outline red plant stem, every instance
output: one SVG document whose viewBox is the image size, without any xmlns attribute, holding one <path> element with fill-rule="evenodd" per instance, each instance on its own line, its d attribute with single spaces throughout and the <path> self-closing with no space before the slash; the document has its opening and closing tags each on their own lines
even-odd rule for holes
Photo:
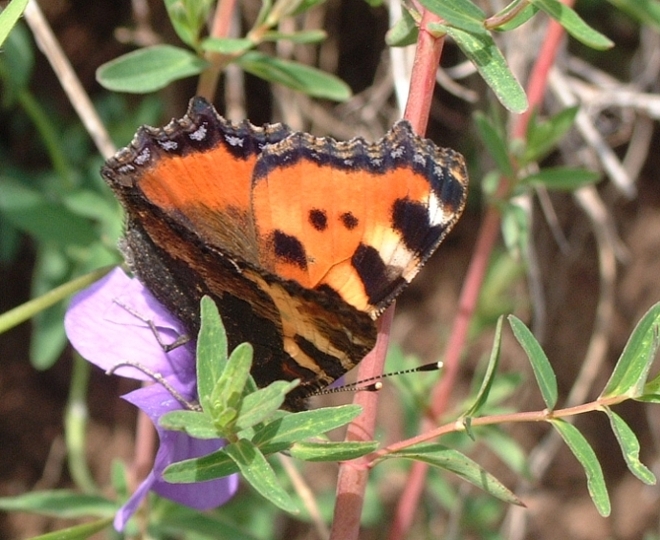
<svg viewBox="0 0 660 540">
<path fill-rule="evenodd" d="M 469 328 L 469 323 L 477 303 L 478 295 L 497 236 L 500 225 L 500 217 L 495 207 L 491 206 L 488 210 L 481 226 L 478 238 L 459 301 L 459 307 L 445 355 L 445 369 L 443 377 L 434 391 L 431 407 L 432 418 L 438 419 L 443 415 L 448 405 L 450 393 L 457 377 L 460 357 L 465 345 Z M 540 52 L 530 74 L 527 86 L 527 92 L 529 107 L 525 113 L 519 116 L 512 130 L 512 138 L 524 137 L 531 112 L 541 105 L 545 93 L 549 71 L 554 62 L 558 48 L 564 32 L 559 24 L 551 20 Z M 421 462 L 414 462 L 398 504 L 388 540 L 399 540 L 405 538 L 412 522 L 425 483 L 424 478 L 428 466 Z M 432 427 L 431 420 L 427 419 L 422 422 L 422 431 Z M 506 192 L 503 178 L 498 193 Z M 567 5 L 573 4 L 572 0 L 566 0 Z"/>
<path fill-rule="evenodd" d="M 197 95 L 204 97 L 210 101 L 214 99 L 220 74 L 223 64 L 223 56 L 218 53 L 207 51 L 205 57 L 211 65 L 203 71 L 198 82 L 197 91 Z M 227 37 L 229 33 L 232 15 L 236 6 L 236 0 L 220 0 L 215 12 L 210 32 L 210 37 Z"/>
<path fill-rule="evenodd" d="M 413 66 L 409 96 L 404 117 L 409 121 L 417 133 L 425 134 L 435 83 L 435 74 L 441 54 L 444 40 L 433 36 L 424 30 L 429 22 L 438 20 L 436 16 L 425 12 L 423 17 Z M 334 540 L 354 540 L 358 538 L 360 521 L 369 471 L 366 460 L 357 460 L 340 464 L 337 486 L 337 498 L 330 538 Z M 381 374 L 389 341 L 389 331 L 394 312 L 394 304 L 380 318 L 379 334 L 376 348 L 359 364 L 358 379 L 364 379 Z M 363 413 L 348 428 L 346 440 L 372 440 L 374 434 L 378 397 L 376 392 L 356 392 L 354 403 L 363 405 Z"/>
<path fill-rule="evenodd" d="M 340 463 L 337 484 L 337 498 L 334 510 L 334 517 L 330 534 L 330 540 L 357 540 L 359 536 L 359 528 L 369 471 L 365 459 Z M 379 321 L 379 333 L 376 346 L 359 364 L 357 376 L 359 380 L 376 377 L 382 373 L 389 341 L 390 328 L 394 313 L 394 306 L 390 306 L 381 317 Z M 363 406 L 363 413 L 349 425 L 345 440 L 350 441 L 366 441 L 373 440 L 375 427 L 378 398 L 378 392 L 356 392 L 353 403 Z"/>
<path fill-rule="evenodd" d="M 444 37 L 435 37 L 425 30 L 428 24 L 432 22 L 437 22 L 441 19 L 426 10 L 422 16 L 411 76 L 410 90 L 406 107 L 404 118 L 410 122 L 413 128 L 418 134 L 423 135 L 426 131 L 435 85 L 435 78 L 444 43 Z"/>
<path fill-rule="evenodd" d="M 512 130 L 512 138 L 523 138 L 526 131 L 530 116 L 535 109 L 542 104 L 546 89 L 550 69 L 554 64 L 557 52 L 560 42 L 564 35 L 564 30 L 562 26 L 554 20 L 551 20 L 546 31 L 546 37 L 543 42 L 539 54 L 530 74 L 527 85 L 527 95 L 529 104 L 529 108 L 523 114 L 519 116 Z M 567 0 L 562 3 L 569 5 L 573 5 L 573 0 Z"/>
</svg>

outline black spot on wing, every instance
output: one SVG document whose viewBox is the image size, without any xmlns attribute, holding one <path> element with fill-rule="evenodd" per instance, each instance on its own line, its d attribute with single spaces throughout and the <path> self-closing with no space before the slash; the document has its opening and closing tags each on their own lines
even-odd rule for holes
<svg viewBox="0 0 660 540">
<path fill-rule="evenodd" d="M 287 262 L 295 265 L 304 270 L 307 268 L 307 259 L 305 249 L 303 245 L 297 237 L 285 233 L 280 230 L 275 230 L 272 234 L 272 242 L 275 255 L 279 258 Z"/>
<path fill-rule="evenodd" d="M 378 251 L 371 246 L 360 244 L 352 257 L 351 262 L 362 282 L 370 304 L 377 306 L 391 298 L 406 283 L 397 270 L 387 266 L 382 259 Z"/>
<path fill-rule="evenodd" d="M 429 215 L 427 206 L 421 203 L 413 201 L 407 198 L 395 200 L 392 209 L 392 223 L 395 229 L 400 232 L 401 236 L 406 247 L 415 254 L 421 254 L 436 244 L 443 232 L 443 227 L 439 225 L 432 226 L 429 220 Z"/>
<path fill-rule="evenodd" d="M 349 230 L 353 230 L 358 225 L 359 221 L 357 217 L 350 212 L 345 212 L 340 215 L 340 219 L 343 225 Z"/>
<path fill-rule="evenodd" d="M 313 209 L 309 211 L 309 220 L 313 227 L 318 231 L 324 231 L 327 227 L 327 213 L 323 210 L 317 209 Z"/>
<path fill-rule="evenodd" d="M 323 283 L 314 288 L 315 290 L 325 295 L 333 301 L 345 302 L 341 296 L 334 288 L 327 284 Z"/>
</svg>

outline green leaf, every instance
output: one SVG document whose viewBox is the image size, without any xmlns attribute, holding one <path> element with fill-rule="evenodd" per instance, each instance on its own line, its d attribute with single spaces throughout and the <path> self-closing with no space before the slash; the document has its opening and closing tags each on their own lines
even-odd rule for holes
<svg viewBox="0 0 660 540">
<path fill-rule="evenodd" d="M 298 385 L 299 381 L 275 381 L 265 388 L 260 389 L 245 396 L 242 403 L 240 413 L 235 423 L 236 430 L 242 430 L 254 426 L 270 417 L 274 412 L 280 408 L 283 403 L 287 393 Z"/>
<path fill-rule="evenodd" d="M 482 10 L 469 0 L 452 0 L 449 2 L 445 0 L 419 0 L 424 7 L 444 20 L 447 26 L 473 33 L 479 33 L 484 31 L 484 22 L 486 15 Z"/>
<path fill-rule="evenodd" d="M 501 343 L 503 316 L 500 316 L 497 321 L 493 345 L 487 368 L 480 388 L 474 403 L 464 414 L 463 417 L 469 417 L 476 416 L 485 404 L 488 398 L 493 382 L 499 362 L 501 347 Z"/>
<path fill-rule="evenodd" d="M 102 65 L 96 72 L 96 80 L 106 89 L 119 92 L 140 93 L 147 93 L 162 89 L 172 82 L 178 80 L 199 74 L 206 68 L 207 62 L 187 50 L 169 45 L 158 45 L 140 49 L 119 57 Z"/>
<path fill-rule="evenodd" d="M 632 333 L 619 359 L 609 380 L 600 396 L 602 398 L 625 396 L 634 398 L 650 392 L 644 388 L 649 370 L 654 359 L 660 343 L 658 337 L 660 321 L 660 303 L 656 303 L 647 312 L 638 323 Z"/>
<path fill-rule="evenodd" d="M 73 245 L 82 246 L 88 246 L 97 241 L 97 236 L 94 230 L 90 225 L 90 221 L 77 215 L 66 208 L 63 204 L 59 204 L 48 199 L 42 192 L 30 188 L 11 178 L 5 177 L 0 177 L 0 208 L 4 217 L 17 228 L 36 238 L 39 242 L 52 243 L 58 246 L 65 246 L 69 248 Z"/>
<path fill-rule="evenodd" d="M 601 178 L 601 173 L 580 168 L 558 166 L 545 168 L 534 174 L 528 176 L 520 180 L 521 184 L 530 184 L 534 186 L 542 186 L 549 190 L 558 191 L 573 191 L 596 182 Z"/>
<path fill-rule="evenodd" d="M 295 513 L 299 511 L 296 505 L 279 483 L 275 473 L 270 465 L 258 448 L 249 441 L 243 439 L 225 446 L 225 451 L 238 466 L 244 479 L 261 495 L 279 508 L 291 513 Z"/>
<path fill-rule="evenodd" d="M 0 76 L 3 83 L 3 106 L 8 107 L 14 100 L 17 94 L 28 87 L 34 70 L 35 58 L 33 39 L 25 25 L 15 25 L 4 42 L 0 56 Z M 38 128 L 44 141 L 44 145 L 48 148 L 51 137 L 53 141 L 57 141 L 56 129 L 49 119 L 40 120 L 42 127 Z M 56 164 L 57 160 L 52 158 L 56 172 L 67 169 L 67 165 L 60 167 Z M 23 107 L 32 108 L 32 98 L 28 98 Z M 37 105 L 31 114 L 39 115 L 39 109 Z M 7 10 L 0 15 L 1 19 Z"/>
<path fill-rule="evenodd" d="M 92 516 L 104 518 L 114 516 L 118 506 L 113 502 L 101 496 L 77 493 L 69 490 L 53 490 L 51 491 L 36 491 L 13 497 L 0 497 L 0 509 L 7 512 L 29 512 L 59 518 L 73 519 Z"/>
<path fill-rule="evenodd" d="M 527 457 L 524 450 L 520 444 L 507 433 L 502 430 L 499 426 L 488 426 L 479 428 L 484 432 L 480 440 L 484 444 L 497 456 L 513 471 L 520 475 L 524 475 L 527 479 L 531 478 L 529 472 L 527 462 Z"/>
<path fill-rule="evenodd" d="M 532 4 L 538 7 L 558 22 L 573 37 L 585 45 L 598 50 L 604 50 L 613 47 L 614 43 L 608 38 L 585 23 L 584 21 L 573 9 L 557 0 L 530 0 Z"/>
<path fill-rule="evenodd" d="M 524 90 L 509 69 L 504 57 L 497 47 L 489 32 L 483 29 L 478 33 L 470 33 L 460 29 L 442 25 L 437 25 L 440 29 L 444 29 L 454 40 L 469 60 L 473 63 L 484 80 L 493 91 L 504 107 L 515 113 L 523 113 L 528 107 L 528 102 Z"/>
<path fill-rule="evenodd" d="M 385 41 L 388 46 L 395 47 L 402 47 L 414 44 L 417 40 L 418 34 L 418 26 L 408 10 L 404 7 L 401 18 L 388 30 L 385 37 Z"/>
<path fill-rule="evenodd" d="M 182 41 L 194 48 L 197 45 L 200 33 L 209 17 L 211 9 L 215 4 L 214 0 L 165 0 L 165 5 L 170 19 L 177 34 Z"/>
<path fill-rule="evenodd" d="M 201 439 L 207 439 L 220 438 L 222 435 L 216 427 L 211 417 L 207 414 L 203 412 L 184 410 L 177 410 L 166 413 L 159 418 L 159 425 L 165 429 L 178 431 L 182 431 L 194 438 Z"/>
<path fill-rule="evenodd" d="M 34 537 L 30 540 L 83 540 L 108 527 L 112 524 L 114 518 L 106 518 L 103 519 L 55 531 Z"/>
<path fill-rule="evenodd" d="M 26 7 L 29 0 L 12 0 L 0 13 L 0 46 L 3 44 L 12 29 L 18 21 Z"/>
<path fill-rule="evenodd" d="M 278 83 L 314 97 L 328 99 L 336 101 L 346 101 L 351 95 L 351 90 L 344 82 L 335 76 L 309 66 L 295 62 L 272 57 L 257 51 L 249 51 L 237 60 L 238 64 L 246 71 L 256 76 L 272 82 Z"/>
<path fill-rule="evenodd" d="M 522 501 L 496 478 L 468 457 L 456 450 L 434 443 L 427 443 L 413 446 L 399 452 L 394 452 L 383 457 L 387 459 L 397 457 L 421 461 L 455 474 L 493 496 L 508 503 L 523 506 Z"/>
<path fill-rule="evenodd" d="M 556 376 L 548 359 L 540 345 L 529 329 L 525 325 L 522 321 L 513 315 L 509 315 L 508 319 L 515 337 L 525 352 L 529 359 L 536 379 L 546 406 L 550 410 L 554 410 L 557 401 L 558 395 Z"/>
<path fill-rule="evenodd" d="M 483 142 L 487 150 L 495 162 L 498 169 L 501 173 L 509 178 L 514 178 L 514 168 L 511 162 L 504 134 L 499 131 L 488 117 L 478 110 L 473 116 L 479 135 Z"/>
<path fill-rule="evenodd" d="M 228 476 L 239 471 L 237 464 L 230 458 L 224 448 L 202 457 L 190 459 L 174 463 L 168 466 L 163 473 L 163 477 L 167 482 L 174 483 L 193 483 L 211 480 Z"/>
<path fill-rule="evenodd" d="M 502 205 L 502 218 L 501 227 L 504 241 L 507 248 L 511 255 L 517 258 L 523 257 L 527 258 L 530 228 L 530 224 L 528 215 L 525 209 L 515 202 L 508 202 Z"/>
<path fill-rule="evenodd" d="M 225 428 L 235 421 L 241 406 L 245 387 L 250 375 L 253 356 L 253 347 L 248 343 L 240 343 L 232 352 L 226 364 L 224 371 L 212 391 L 209 412 L 218 427 Z"/>
<path fill-rule="evenodd" d="M 526 144 L 524 153 L 521 157 L 521 165 L 525 165 L 533 162 L 539 161 L 547 155 L 568 132 L 574 124 L 579 107 L 575 106 L 564 109 L 555 115 L 545 120 L 539 120 L 537 114 L 533 113 L 528 124 L 526 135 Z"/>
<path fill-rule="evenodd" d="M 244 38 L 219 38 L 211 37 L 203 40 L 201 45 L 203 50 L 228 55 L 238 55 L 243 53 L 254 47 L 255 45 L 250 39 Z"/>
<path fill-rule="evenodd" d="M 622 11 L 626 13 L 635 19 L 640 23 L 644 25 L 652 26 L 657 32 L 660 31 L 660 3 L 656 0 L 609 0 L 610 3 Z"/>
<path fill-rule="evenodd" d="M 589 493 L 600 515 L 605 517 L 609 516 L 611 509 L 610 501 L 604 479 L 602 469 L 594 452 L 588 442 L 576 427 L 562 419 L 553 419 L 549 421 L 557 431 L 578 460 L 584 469 L 587 477 L 587 484 Z"/>
<path fill-rule="evenodd" d="M 640 444 L 635 434 L 623 419 L 608 407 L 604 407 L 603 410 L 608 415 L 613 431 L 620 446 L 625 460 L 629 470 L 640 480 L 648 485 L 656 485 L 656 476 L 639 460 L 640 448 Z"/>
<path fill-rule="evenodd" d="M 154 519 L 150 524 L 150 538 L 170 538 L 206 540 L 216 539 L 221 540 L 231 539 L 242 540 L 263 540 L 264 536 L 259 537 L 254 533 L 248 532 L 248 528 L 255 530 L 247 522 L 242 526 L 226 512 L 220 513 L 202 513 L 197 510 L 181 505 L 177 505 L 161 498 L 158 501 L 158 507 L 154 509 L 154 514 L 158 516 L 157 523 Z"/>
<path fill-rule="evenodd" d="M 539 8 L 529 4 L 515 15 L 514 18 L 498 26 L 490 28 L 499 32 L 503 32 L 513 30 L 530 20 L 539 10 Z M 517 10 L 519 6 L 524 0 L 514 0 L 490 19 L 500 19 L 505 17 L 515 9 Z"/>
<path fill-rule="evenodd" d="M 379 445 L 377 441 L 351 441 L 349 442 L 299 442 L 294 444 L 290 449 L 291 456 L 299 460 L 316 462 L 331 461 L 344 461 L 359 458 L 376 450 Z"/>
<path fill-rule="evenodd" d="M 294 414 L 280 411 L 281 417 L 260 428 L 252 439 L 253 443 L 259 447 L 262 453 L 267 455 L 290 448 L 292 444 L 321 434 L 344 425 L 359 415 L 363 409 L 359 406 L 351 405 L 305 411 Z M 168 482 L 177 483 L 189 483 L 209 480 L 229 475 L 237 471 L 237 467 L 227 455 L 223 449 L 203 457 L 186 460 L 170 465 L 164 473 L 164 477 Z"/>
<path fill-rule="evenodd" d="M 275 41 L 284 40 L 299 44 L 317 43 L 321 42 L 327 38 L 327 33 L 323 30 L 307 30 L 305 31 L 300 31 L 292 33 L 284 33 L 276 31 L 269 31 L 263 34 L 262 39 L 264 41 Z"/>
<path fill-rule="evenodd" d="M 343 406 L 323 408 L 291 414 L 286 414 L 265 426 L 256 433 L 252 441 L 260 447 L 265 454 L 273 453 L 289 447 L 296 442 L 325 433 L 333 429 L 343 426 L 361 414 L 362 408 L 356 405 L 343 405 Z"/>
<path fill-rule="evenodd" d="M 212 406 L 211 401 L 211 395 L 227 363 L 228 351 L 227 336 L 215 303 L 209 296 L 204 296 L 200 302 L 201 323 L 196 350 L 197 387 L 200 403 L 204 410 L 210 410 Z"/>
</svg>

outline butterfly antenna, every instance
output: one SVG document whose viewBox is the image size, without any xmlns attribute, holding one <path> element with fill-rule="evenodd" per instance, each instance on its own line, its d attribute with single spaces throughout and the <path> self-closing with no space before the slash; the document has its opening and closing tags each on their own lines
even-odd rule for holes
<svg viewBox="0 0 660 540">
<path fill-rule="evenodd" d="M 197 411 L 201 411 L 200 405 L 189 401 L 185 398 L 159 373 L 155 372 L 138 362 L 127 360 L 115 365 L 106 371 L 106 375 L 113 375 L 120 367 L 132 367 L 147 375 L 157 383 L 164 387 L 170 394 L 188 410 Z"/>
<path fill-rule="evenodd" d="M 443 366 L 443 361 L 430 363 L 408 369 L 385 373 L 381 375 L 376 376 L 360 380 L 352 383 L 348 383 L 339 387 L 325 389 L 316 395 L 321 395 L 352 391 L 379 391 L 383 385 L 382 380 L 390 377 L 413 373 L 436 371 L 441 370 Z"/>
</svg>

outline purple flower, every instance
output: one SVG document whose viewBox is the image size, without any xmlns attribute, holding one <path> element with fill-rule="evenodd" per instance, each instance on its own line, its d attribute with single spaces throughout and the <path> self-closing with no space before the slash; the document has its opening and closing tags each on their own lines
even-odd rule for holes
<svg viewBox="0 0 660 540">
<path fill-rule="evenodd" d="M 185 332 L 181 326 L 136 279 L 131 279 L 120 269 L 115 269 L 102 279 L 74 297 L 65 317 L 66 333 L 73 346 L 83 357 L 106 371 L 123 362 L 132 361 L 160 375 L 187 401 L 196 401 L 196 390 L 194 344 L 190 342 L 165 354 L 148 324 L 141 319 L 150 320 L 156 325 L 161 341 L 169 343 Z M 208 454 L 219 449 L 225 442 L 221 439 L 203 440 L 195 439 L 182 432 L 163 430 L 157 422 L 162 414 L 185 407 L 161 384 L 152 384 L 129 393 L 122 397 L 146 413 L 155 425 L 161 442 L 151 472 L 115 516 L 114 527 L 120 532 L 150 490 L 166 498 L 198 510 L 206 510 L 222 505 L 235 494 L 238 484 L 238 475 L 196 484 L 173 484 L 165 482 L 162 477 L 163 470 L 171 463 Z M 147 374 L 134 367 L 124 366 L 114 371 L 118 375 L 145 381 L 153 380 Z"/>
</svg>

